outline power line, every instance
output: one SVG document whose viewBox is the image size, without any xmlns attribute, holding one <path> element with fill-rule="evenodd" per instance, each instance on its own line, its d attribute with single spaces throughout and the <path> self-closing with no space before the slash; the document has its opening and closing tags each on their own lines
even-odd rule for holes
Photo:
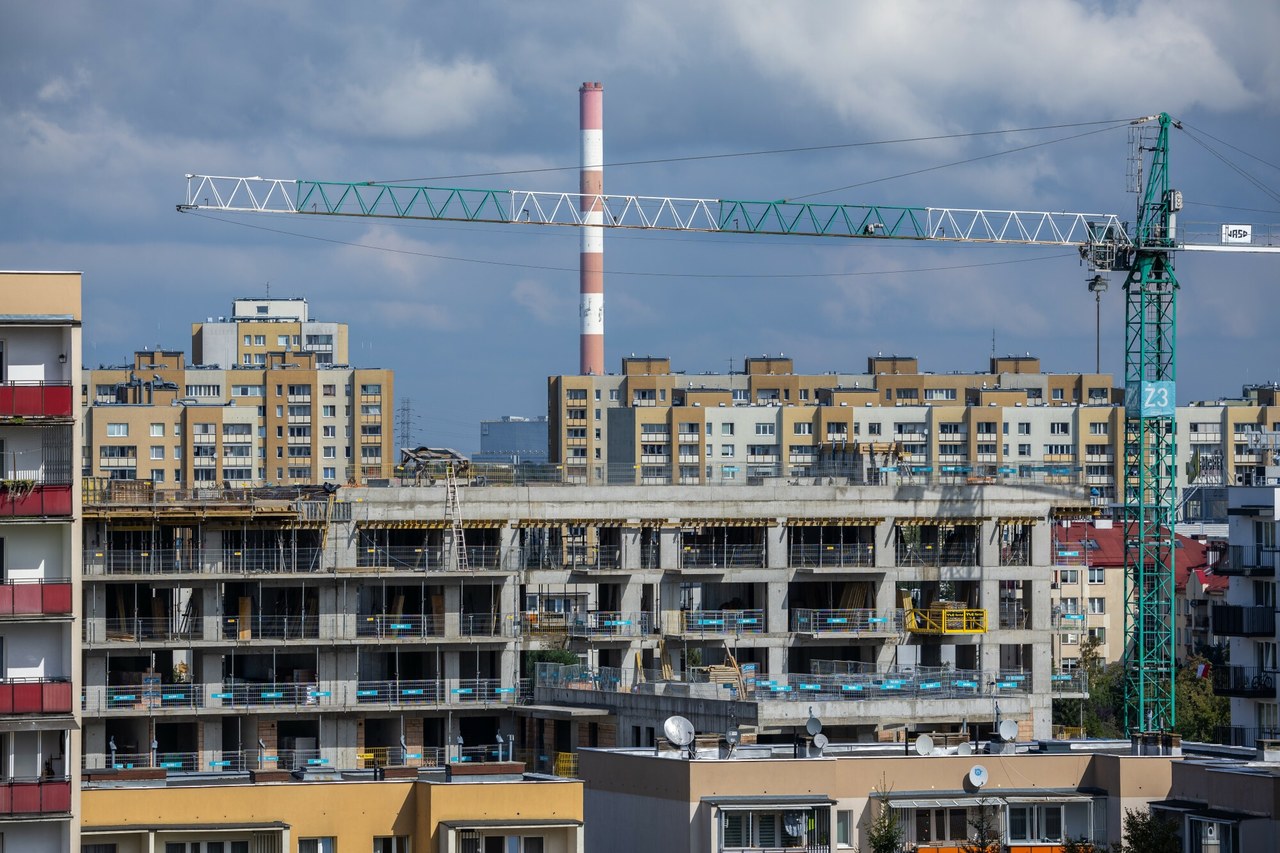
<svg viewBox="0 0 1280 853">
<path fill-rule="evenodd" d="M 922 142 L 938 141 L 1081 127 L 1103 124 L 1127 124 L 1134 119 L 1125 118 L 1008 129 L 1004 129 L 882 140 L 770 149 L 752 151 L 680 156 L 615 162 L 604 164 L 603 168 L 674 163 L 812 152 Z M 514 170 L 504 170 L 411 178 L 401 178 L 383 181 L 367 181 L 371 184 L 410 183 L 424 181 L 546 173 L 580 170 L 580 163 L 570 166 L 543 167 Z"/>
<path fill-rule="evenodd" d="M 1201 139 L 1197 134 L 1184 126 L 1183 130 L 1187 137 L 1199 145 L 1234 172 L 1275 201 L 1280 202 L 1280 193 L 1274 190 L 1233 162 L 1220 152 Z"/>
<path fill-rule="evenodd" d="M 1025 263 L 1069 257 L 1075 257 L 1077 253 L 1059 253 L 1037 257 L 1000 261 L 891 270 L 832 273 L 743 274 L 733 273 L 675 273 L 607 270 L 605 274 L 615 277 L 631 277 L 685 279 L 722 279 L 727 278 L 757 280 L 800 279 L 836 279 L 929 272 L 948 271 Z M 255 225 L 215 216 L 188 211 L 191 215 L 220 222 L 272 233 L 320 242 L 389 253 L 463 263 L 554 272 L 577 273 L 579 268 L 531 264 L 462 257 L 354 242 Z"/>
</svg>

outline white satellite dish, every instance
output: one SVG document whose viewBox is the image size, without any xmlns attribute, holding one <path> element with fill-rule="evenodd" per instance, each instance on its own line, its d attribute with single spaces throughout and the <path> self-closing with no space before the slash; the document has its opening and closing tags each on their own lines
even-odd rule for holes
<svg viewBox="0 0 1280 853">
<path fill-rule="evenodd" d="M 972 754 L 973 750 L 972 743 L 965 741 L 957 745 L 955 754 L 965 756 Z"/>
<path fill-rule="evenodd" d="M 983 765 L 974 765 L 970 770 L 967 775 L 968 782 L 976 788 L 982 788 L 988 782 L 988 771 Z"/>
<path fill-rule="evenodd" d="M 998 732 L 1001 739 L 1008 742 L 1012 742 L 1016 741 L 1018 732 L 1018 725 L 1017 721 L 1010 719 L 1006 719 L 999 722 Z"/>
<path fill-rule="evenodd" d="M 927 734 L 920 734 L 915 741 L 915 750 L 918 755 L 924 756 L 932 754 L 934 747 L 934 742 L 932 737 Z"/>
<path fill-rule="evenodd" d="M 818 736 L 822 730 L 822 725 L 819 719 L 813 716 L 810 716 L 806 723 L 806 732 L 812 737 Z"/>
<path fill-rule="evenodd" d="M 674 715 L 664 720 L 663 729 L 666 739 L 674 746 L 683 749 L 693 742 L 696 732 L 692 723 L 687 719 L 678 715 Z"/>
<path fill-rule="evenodd" d="M 829 743 L 828 737 L 821 733 L 819 733 L 813 736 L 813 746 L 821 753 Z"/>
</svg>

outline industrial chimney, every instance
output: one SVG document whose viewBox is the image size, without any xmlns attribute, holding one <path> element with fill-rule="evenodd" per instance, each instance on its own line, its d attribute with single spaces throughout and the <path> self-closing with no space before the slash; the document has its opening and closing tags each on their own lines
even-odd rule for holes
<svg viewBox="0 0 1280 853">
<path fill-rule="evenodd" d="M 584 375 L 602 375 L 604 371 L 604 306 L 603 251 L 604 245 L 603 206 L 598 197 L 603 194 L 603 168 L 602 83 L 585 81 L 580 88 L 580 117 L 581 139 L 580 206 L 586 225 L 581 230 L 580 273 L 580 373 Z"/>
</svg>

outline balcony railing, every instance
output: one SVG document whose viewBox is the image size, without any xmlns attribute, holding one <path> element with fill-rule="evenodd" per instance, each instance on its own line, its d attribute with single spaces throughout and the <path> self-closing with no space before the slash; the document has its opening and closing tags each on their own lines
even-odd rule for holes
<svg viewBox="0 0 1280 853">
<path fill-rule="evenodd" d="M 514 703 L 519 699 L 517 687 L 503 685 L 501 679 L 459 679 L 450 681 L 436 680 L 359 681 L 356 691 L 356 703 L 363 705 L 472 704 Z"/>
<path fill-rule="evenodd" d="M 1015 566 L 1030 565 L 1030 557 L 1031 551 L 1030 542 L 1025 540 L 1012 542 L 1002 545 L 1000 552 L 1000 566 Z"/>
<path fill-rule="evenodd" d="M 72 488 L 70 484 L 36 483 L 27 487 L 15 486 L 11 480 L 8 484 L 0 485 L 0 517 L 41 517 L 70 516 L 72 512 Z"/>
<path fill-rule="evenodd" d="M 1076 671 L 1070 672 L 1065 671 L 1052 673 L 1050 677 L 1051 694 L 1062 696 L 1067 694 L 1088 695 L 1088 687 L 1087 674 L 1083 671 Z"/>
<path fill-rule="evenodd" d="M 47 814 L 69 814 L 71 810 L 71 784 L 69 779 L 29 778 L 11 778 L 0 780 L 0 817 L 17 817 Z"/>
<path fill-rule="evenodd" d="M 68 678 L 16 678 L 0 680 L 0 715 L 39 714 L 69 714 L 72 709 L 72 684 Z"/>
<path fill-rule="evenodd" d="M 896 558 L 898 566 L 928 567 L 977 565 L 977 543 L 942 545 L 907 543 L 898 543 L 896 550 Z"/>
<path fill-rule="evenodd" d="M 0 381 L 0 418 L 71 418 L 73 413 L 73 401 L 72 388 L 70 382 L 52 381 Z"/>
<path fill-rule="evenodd" d="M 270 548 L 232 548 L 206 551 L 166 548 L 127 549 L 94 548 L 84 551 L 84 573 L 91 575 L 208 574 L 250 574 L 313 573 L 321 570 L 324 556 L 322 549 L 308 548 L 286 550 Z"/>
<path fill-rule="evenodd" d="M 479 636 L 490 637 L 513 636 L 515 632 L 515 621 L 513 617 L 500 614 L 464 614 L 460 614 L 460 632 L 462 636 Z"/>
<path fill-rule="evenodd" d="M 529 547 L 523 548 L 519 557 L 521 565 L 528 570 L 557 570 L 566 569 L 578 571 L 607 570 L 621 568 L 621 550 L 619 546 L 595 546 L 577 547 L 571 546 L 564 549 L 533 548 Z"/>
<path fill-rule="evenodd" d="M 252 682 L 237 681 L 224 683 L 210 697 L 224 707 L 271 707 L 302 708 L 337 704 L 332 691 L 314 682 Z M 198 694 L 200 685 L 194 685 Z"/>
<path fill-rule="evenodd" d="M 680 553 L 681 568 L 763 568 L 765 563 L 765 548 L 761 545 L 684 545 Z"/>
<path fill-rule="evenodd" d="M 444 550 L 442 546 L 420 545 L 416 546 L 365 546 L 358 549 L 357 556 L 357 567 L 367 567 L 386 568 L 402 571 L 414 571 L 437 570 L 447 568 L 444 557 Z"/>
<path fill-rule="evenodd" d="M 815 634 L 857 634 L 894 635 L 902 633 L 904 626 L 904 610 L 895 610 L 883 612 L 872 609 L 793 609 L 791 613 L 791 630 L 796 633 Z"/>
<path fill-rule="evenodd" d="M 737 634 L 756 634 L 765 632 L 765 615 L 763 610 L 696 610 L 698 611 L 681 611 L 679 627 L 682 634 L 708 635 Z"/>
<path fill-rule="evenodd" d="M 1231 545 L 1229 552 L 1229 559 L 1214 565 L 1213 573 L 1217 575 L 1255 577 L 1274 577 L 1277 563 L 1277 554 L 1280 549 L 1255 545 Z"/>
<path fill-rule="evenodd" d="M 1280 675 L 1273 671 L 1253 667 L 1233 666 L 1217 666 L 1212 669 L 1213 688 L 1215 695 L 1245 698 L 1275 698 L 1277 679 Z"/>
<path fill-rule="evenodd" d="M 1031 614 L 1021 602 L 1001 601 L 999 609 L 999 627 L 1004 630 L 1024 630 L 1031 627 Z"/>
<path fill-rule="evenodd" d="M 1056 610 L 1051 614 L 1050 623 L 1051 628 L 1059 632 L 1076 633 L 1083 633 L 1086 626 L 1086 618 L 1084 613 L 1074 612 L 1063 612 Z"/>
<path fill-rule="evenodd" d="M 615 637 L 626 638 L 645 636 L 653 632 L 653 616 L 647 612 L 638 612 L 630 613 L 597 611 L 588 613 L 571 615 L 567 627 L 570 636 L 598 639 Z"/>
<path fill-rule="evenodd" d="M 935 607 L 924 609 L 911 609 L 906 611 L 906 629 L 909 633 L 933 635 L 957 635 L 986 633 L 987 629 L 987 610 L 979 608 L 964 608 Z"/>
<path fill-rule="evenodd" d="M 109 711 L 124 710 L 190 709 L 205 707 L 205 685 L 188 683 L 163 683 L 157 680 L 146 683 L 86 688 L 83 697 L 83 710 L 89 713 L 100 713 Z"/>
<path fill-rule="evenodd" d="M 85 641 L 90 643 L 115 642 L 136 643 L 140 642 L 202 639 L 202 632 L 197 619 L 188 620 L 185 626 L 180 619 L 160 617 L 127 617 L 106 619 L 101 622 L 103 634 L 98 634 L 95 621 L 85 621 Z"/>
<path fill-rule="evenodd" d="M 1215 738 L 1217 742 L 1226 745 L 1254 747 L 1257 740 L 1266 739 L 1271 740 L 1280 739 L 1280 727 L 1250 727 L 1235 725 L 1221 725 L 1215 727 Z"/>
<path fill-rule="evenodd" d="M 223 617 L 223 638 L 241 641 L 260 640 L 292 640 L 315 639 L 319 638 L 319 616 L 254 615 L 249 617 Z"/>
<path fill-rule="evenodd" d="M 72 586 L 69 581 L 23 580 L 0 582 L 0 617 L 19 616 L 62 616 L 72 614 Z"/>
<path fill-rule="evenodd" d="M 444 636 L 444 616 L 430 614 L 357 614 L 356 633 L 358 637 L 374 637 L 387 640 Z"/>
<path fill-rule="evenodd" d="M 874 566 L 874 545 L 870 543 L 845 543 L 841 544 L 793 544 L 790 549 L 790 562 L 793 567 L 801 568 L 834 569 L 868 567 Z"/>
<path fill-rule="evenodd" d="M 1212 631 L 1219 636 L 1253 637 L 1258 636 L 1275 636 L 1275 611 L 1273 607 L 1265 606 L 1216 605 L 1211 606 Z"/>
</svg>

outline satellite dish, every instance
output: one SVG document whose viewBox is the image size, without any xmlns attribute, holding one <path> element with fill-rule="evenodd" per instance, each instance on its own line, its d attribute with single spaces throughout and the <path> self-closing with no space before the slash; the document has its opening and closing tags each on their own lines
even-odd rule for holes
<svg viewBox="0 0 1280 853">
<path fill-rule="evenodd" d="M 967 741 L 959 743 L 956 749 L 956 755 L 966 756 L 972 754 L 973 750 L 972 744 Z"/>
<path fill-rule="evenodd" d="M 819 733 L 813 736 L 813 746 L 820 752 L 828 745 L 829 741 L 828 737 L 821 733 Z"/>
<path fill-rule="evenodd" d="M 918 755 L 924 756 L 932 754 L 934 747 L 934 742 L 932 737 L 927 734 L 920 734 L 915 741 L 915 750 Z"/>
<path fill-rule="evenodd" d="M 982 788 L 988 782 L 988 771 L 983 765 L 974 765 L 967 774 L 967 779 L 970 784 L 976 788 Z"/>
<path fill-rule="evenodd" d="M 806 723 L 806 732 L 812 737 L 818 736 L 822 730 L 822 725 L 819 719 L 813 716 L 810 716 Z"/>
<path fill-rule="evenodd" d="M 1010 719 L 1006 719 L 999 722 L 998 732 L 1001 739 L 1008 742 L 1017 741 L 1018 726 L 1017 721 Z"/>
<path fill-rule="evenodd" d="M 725 739 L 731 746 L 740 743 L 740 731 L 735 727 L 726 730 Z"/>
<path fill-rule="evenodd" d="M 671 744 L 679 748 L 684 748 L 693 742 L 695 735 L 695 728 L 689 720 L 679 715 L 673 715 L 665 720 L 663 726 L 664 735 Z"/>
</svg>

